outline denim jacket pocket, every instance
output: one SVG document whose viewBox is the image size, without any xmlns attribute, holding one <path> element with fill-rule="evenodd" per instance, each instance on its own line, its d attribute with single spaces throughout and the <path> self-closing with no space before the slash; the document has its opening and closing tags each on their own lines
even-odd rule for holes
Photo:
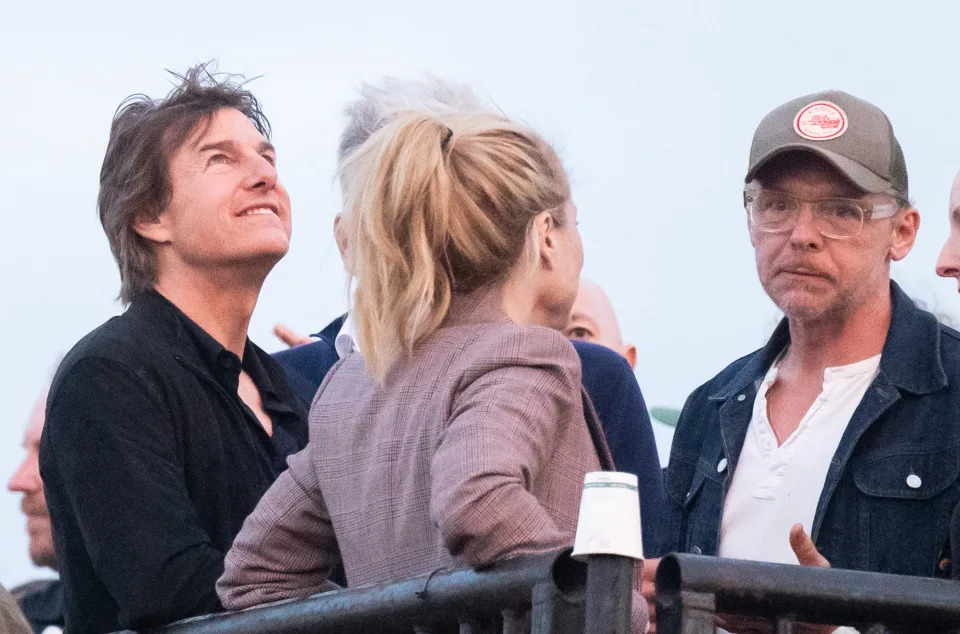
<svg viewBox="0 0 960 634">
<path fill-rule="evenodd" d="M 854 471 L 854 480 L 857 488 L 867 496 L 908 500 L 924 500 L 932 498 L 941 493 L 957 481 L 960 473 L 960 448 L 952 447 L 936 451 L 926 451 L 906 452 L 874 458 L 857 466 Z"/>
<path fill-rule="evenodd" d="M 960 488 L 957 483 L 960 472 L 960 447 L 926 451 L 905 449 L 897 454 L 873 457 L 853 468 L 854 484 L 862 497 L 856 505 L 856 515 L 850 518 L 859 527 L 843 545 L 851 566 L 880 572 L 933 576 L 947 538 L 950 515 L 960 496 Z"/>
</svg>

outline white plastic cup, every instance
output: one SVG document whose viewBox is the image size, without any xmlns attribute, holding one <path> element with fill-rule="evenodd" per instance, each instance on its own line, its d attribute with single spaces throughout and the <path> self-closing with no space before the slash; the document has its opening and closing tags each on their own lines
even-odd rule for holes
<svg viewBox="0 0 960 634">
<path fill-rule="evenodd" d="M 572 557 L 583 561 L 589 555 L 601 554 L 616 555 L 643 560 L 642 538 L 637 476 L 631 473 L 605 471 L 586 473 L 584 480 L 584 487 L 581 499 L 576 535 Z"/>
</svg>

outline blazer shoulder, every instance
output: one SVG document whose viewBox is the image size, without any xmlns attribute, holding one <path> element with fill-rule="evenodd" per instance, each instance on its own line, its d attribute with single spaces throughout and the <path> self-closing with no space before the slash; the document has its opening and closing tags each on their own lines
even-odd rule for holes
<svg viewBox="0 0 960 634">
<path fill-rule="evenodd" d="M 579 358 L 571 342 L 557 331 L 546 327 L 531 325 L 521 325 L 511 322 L 496 322 L 476 325 L 465 341 L 465 349 L 471 352 L 471 356 L 499 359 L 505 362 L 515 361 L 522 362 L 544 362 L 548 364 L 580 366 Z"/>
</svg>

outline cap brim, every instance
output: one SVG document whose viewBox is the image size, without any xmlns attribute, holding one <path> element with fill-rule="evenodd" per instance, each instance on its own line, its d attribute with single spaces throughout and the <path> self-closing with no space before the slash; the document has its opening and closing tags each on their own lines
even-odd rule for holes
<svg viewBox="0 0 960 634">
<path fill-rule="evenodd" d="M 794 151 L 802 151 L 814 154 L 824 159 L 845 176 L 855 185 L 869 193 L 884 193 L 900 197 L 904 197 L 902 193 L 896 191 L 891 183 L 879 177 L 865 167 L 854 161 L 817 145 L 802 143 L 793 143 L 778 147 L 767 154 L 757 161 L 748 172 L 745 178 L 747 183 L 754 179 L 758 171 L 771 160 L 784 153 Z"/>
</svg>

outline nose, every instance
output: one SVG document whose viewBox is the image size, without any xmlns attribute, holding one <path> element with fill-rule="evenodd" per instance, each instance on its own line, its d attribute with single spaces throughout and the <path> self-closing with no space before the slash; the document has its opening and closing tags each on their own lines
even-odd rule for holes
<svg viewBox="0 0 960 634">
<path fill-rule="evenodd" d="M 952 231 L 939 255 L 936 267 L 937 274 L 942 277 L 952 277 L 960 279 L 960 236 Z"/>
<path fill-rule="evenodd" d="M 39 467 L 36 460 L 28 456 L 18 467 L 8 483 L 8 490 L 13 492 L 28 493 L 38 491 L 42 487 L 41 480 L 39 473 Z"/>
<path fill-rule="evenodd" d="M 250 169 L 246 184 L 248 188 L 268 191 L 273 189 L 276 185 L 278 177 L 275 166 L 266 158 L 258 154 L 250 159 Z"/>
<path fill-rule="evenodd" d="M 790 234 L 790 241 L 793 246 L 800 249 L 811 250 L 816 250 L 822 247 L 824 238 L 820 231 L 816 225 L 816 219 L 813 212 L 807 204 L 803 204 L 798 212 L 795 225 Z"/>
</svg>

